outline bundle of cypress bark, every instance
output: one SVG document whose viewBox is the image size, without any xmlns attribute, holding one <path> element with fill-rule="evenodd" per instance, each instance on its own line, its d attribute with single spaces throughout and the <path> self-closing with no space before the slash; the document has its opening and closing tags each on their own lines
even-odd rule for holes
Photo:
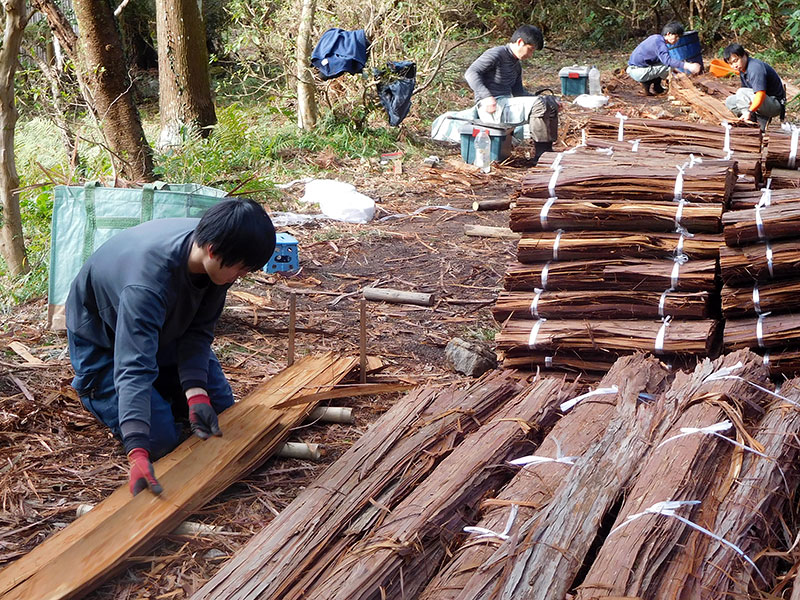
<svg viewBox="0 0 800 600">
<path fill-rule="evenodd" d="M 786 132 L 770 131 L 766 146 L 766 166 L 769 168 L 796 169 L 800 168 L 800 130 L 793 128 L 791 132 Z"/>
<path fill-rule="evenodd" d="M 773 168 L 769 171 L 768 176 L 772 181 L 772 188 L 777 189 L 791 188 L 795 189 L 800 188 L 800 170 L 795 169 Z"/>
<path fill-rule="evenodd" d="M 798 229 L 800 225 L 800 200 L 793 202 L 784 202 L 779 204 L 757 205 L 752 209 L 730 211 L 724 214 L 722 218 L 725 242 L 728 246 L 740 246 L 768 240 L 790 239 L 798 237 Z"/>
<path fill-rule="evenodd" d="M 734 153 L 761 154 L 761 134 L 758 128 L 712 125 L 663 119 L 622 118 L 603 115 L 592 115 L 585 127 L 587 137 L 623 141 L 640 140 L 641 145 L 667 149 L 682 146 L 696 148 L 708 148 L 714 158 L 717 151 L 727 153 L 729 149 Z M 702 151 L 689 150 L 694 154 L 702 156 Z M 718 123 L 724 119 L 714 121 Z"/>
<path fill-rule="evenodd" d="M 745 209 L 754 208 L 762 201 L 764 194 L 764 190 L 735 190 L 731 197 L 729 209 L 733 211 Z M 790 204 L 791 203 L 800 202 L 800 189 L 794 188 L 790 188 L 770 190 L 770 205 Z"/>
</svg>

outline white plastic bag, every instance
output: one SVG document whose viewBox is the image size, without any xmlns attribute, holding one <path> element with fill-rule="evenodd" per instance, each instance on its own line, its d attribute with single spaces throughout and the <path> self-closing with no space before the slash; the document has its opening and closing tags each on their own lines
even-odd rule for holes
<svg viewBox="0 0 800 600">
<path fill-rule="evenodd" d="M 581 94 L 574 99 L 573 103 L 585 108 L 594 109 L 601 107 L 608 103 L 609 99 L 607 96 L 597 95 Z"/>
<path fill-rule="evenodd" d="M 313 203 L 318 203 L 322 214 L 332 219 L 352 223 L 367 223 L 373 219 L 375 210 L 375 201 L 369 197 L 357 191 L 355 187 L 351 184 L 335 180 L 323 179 L 315 179 L 306 183 L 304 195 L 300 198 L 300 202 Z"/>
</svg>

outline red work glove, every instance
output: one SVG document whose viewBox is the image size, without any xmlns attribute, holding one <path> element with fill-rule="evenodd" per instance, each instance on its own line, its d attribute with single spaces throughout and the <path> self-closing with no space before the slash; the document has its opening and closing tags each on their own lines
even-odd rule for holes
<svg viewBox="0 0 800 600">
<path fill-rule="evenodd" d="M 211 405 L 208 395 L 202 394 L 197 394 L 187 400 L 189 408 L 189 419 L 192 431 L 196 435 L 202 439 L 206 439 L 212 436 L 223 436 L 219 427 L 217 414 Z"/>
<path fill-rule="evenodd" d="M 152 464 L 150 461 L 148 451 L 143 448 L 134 448 L 127 454 L 130 468 L 129 481 L 129 489 L 134 496 L 148 487 L 153 493 L 157 495 L 161 493 L 163 489 L 154 476 L 154 472 Z"/>
</svg>

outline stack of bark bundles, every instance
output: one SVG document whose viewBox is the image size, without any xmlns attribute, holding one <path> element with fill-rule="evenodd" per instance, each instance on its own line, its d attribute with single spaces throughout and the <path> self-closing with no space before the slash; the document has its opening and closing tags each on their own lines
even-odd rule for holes
<svg viewBox="0 0 800 600">
<path fill-rule="evenodd" d="M 648 150 L 647 156 L 631 152 L 603 152 L 581 147 L 573 151 L 547 157 L 538 169 L 524 178 L 520 196 L 511 212 L 511 229 L 522 234 L 518 247 L 518 263 L 509 267 L 493 314 L 504 326 L 496 339 L 498 348 L 505 352 L 505 366 L 547 367 L 605 371 L 617 357 L 637 351 L 652 351 L 669 357 L 714 355 L 718 335 L 717 309 L 714 302 L 722 215 L 735 180 L 735 162 L 719 161 L 715 164 L 692 163 L 690 158 Z M 687 193 L 697 201 L 687 202 Z"/>
<path fill-rule="evenodd" d="M 723 218 L 725 244 L 720 250 L 721 275 L 724 283 L 721 294 L 723 315 L 726 319 L 724 343 L 725 349 L 751 348 L 763 355 L 773 374 L 792 374 L 800 370 L 800 317 L 794 315 L 800 290 L 800 275 L 797 269 L 800 259 L 800 189 L 774 191 L 765 187 L 754 207 L 726 212 Z M 749 195 L 736 202 L 737 206 L 753 205 L 754 198 Z"/>
<path fill-rule="evenodd" d="M 713 600 L 752 597 L 774 588 L 778 565 L 763 551 L 768 548 L 783 550 L 792 545 L 792 527 L 784 524 L 784 508 L 790 503 L 789 492 L 800 482 L 797 459 L 800 449 L 793 439 L 800 430 L 800 382 L 792 381 L 783 388 L 784 401 L 768 391 L 767 373 L 759 358 L 745 350 L 713 361 L 702 361 L 692 373 L 669 374 L 657 361 L 639 355 L 620 360 L 598 386 L 596 397 L 583 399 L 560 420 L 522 470 L 496 498 L 485 501 L 478 525 L 422 593 L 420 600 L 550 599 L 569 597 L 585 600 L 597 598 L 698 598 Z"/>
<path fill-rule="evenodd" d="M 412 391 L 372 425 L 363 437 L 232 558 L 206 585 L 192 596 L 192 600 L 228 599 L 297 600 L 309 598 L 344 599 L 413 598 L 432 575 L 464 526 L 473 525 L 479 503 L 490 491 L 502 487 L 515 473 L 503 463 L 531 451 L 558 419 L 558 406 L 580 391 L 560 378 L 539 378 L 524 386 L 514 371 L 493 371 L 471 385 L 431 386 Z"/>
<path fill-rule="evenodd" d="M 791 126 L 788 132 L 770 130 L 766 146 L 766 167 L 769 169 L 776 168 L 794 170 L 800 169 L 800 128 Z"/>
</svg>

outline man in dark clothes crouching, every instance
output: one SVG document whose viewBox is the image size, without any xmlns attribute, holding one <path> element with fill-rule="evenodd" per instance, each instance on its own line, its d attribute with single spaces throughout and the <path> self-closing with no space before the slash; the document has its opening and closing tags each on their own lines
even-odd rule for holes
<svg viewBox="0 0 800 600">
<path fill-rule="evenodd" d="M 180 430 L 173 413 L 187 411 L 193 433 L 202 439 L 221 434 L 216 416 L 234 403 L 232 391 L 211 348 L 216 323 L 222 311 L 228 288 L 240 277 L 265 265 L 274 251 L 276 236 L 271 220 L 260 205 L 249 199 L 225 199 L 209 209 L 201 219 L 181 218 L 153 220 L 118 233 L 88 259 L 73 282 L 65 305 L 70 356 L 76 375 L 72 383 L 85 407 L 122 439 L 130 466 L 129 487 L 134 495 L 146 488 L 157 494 L 163 490 L 154 475 L 151 461 L 163 456 L 178 446 Z"/>
</svg>

